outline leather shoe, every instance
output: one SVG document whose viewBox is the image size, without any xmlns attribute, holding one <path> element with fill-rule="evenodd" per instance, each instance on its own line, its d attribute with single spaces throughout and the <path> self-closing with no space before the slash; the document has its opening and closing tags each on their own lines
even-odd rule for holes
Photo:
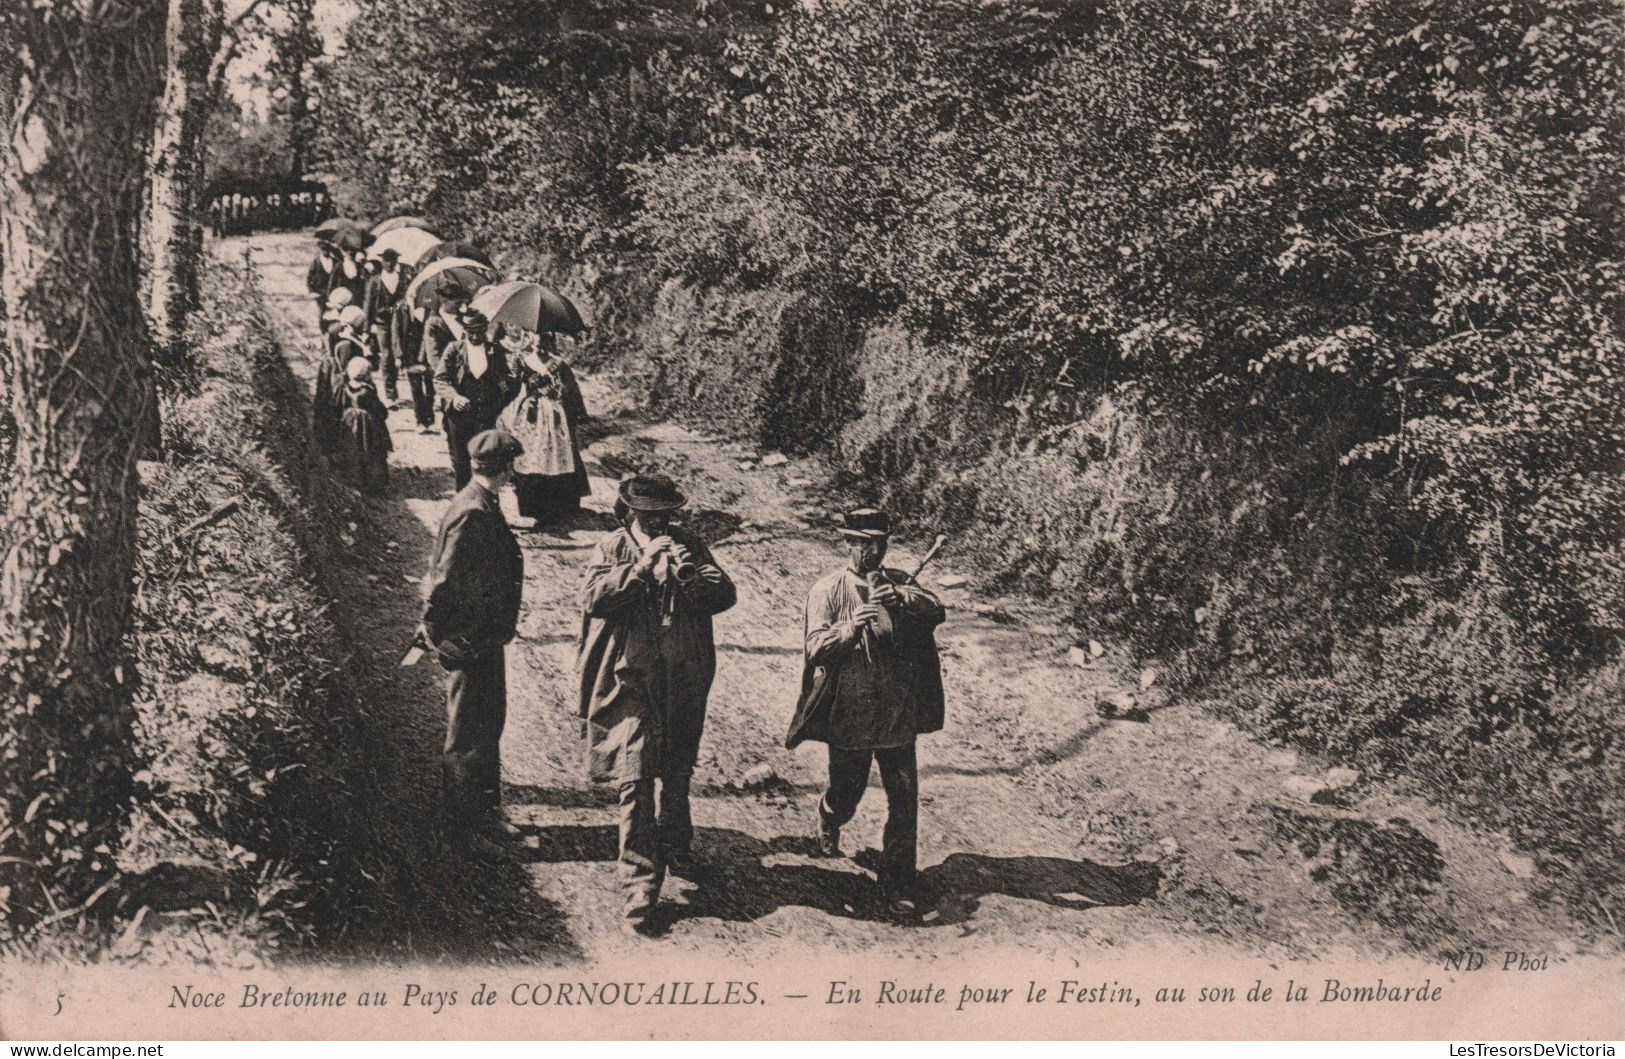
<svg viewBox="0 0 1625 1059">
<path fill-rule="evenodd" d="M 840 828 L 826 822 L 820 813 L 818 820 L 815 836 L 816 849 L 819 856 L 828 857 L 837 857 L 841 855 L 840 842 Z"/>
</svg>

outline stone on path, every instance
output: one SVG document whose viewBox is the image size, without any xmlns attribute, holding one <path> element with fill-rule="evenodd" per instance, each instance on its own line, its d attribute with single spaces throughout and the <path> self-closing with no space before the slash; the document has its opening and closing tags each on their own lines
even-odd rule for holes
<svg viewBox="0 0 1625 1059">
<path fill-rule="evenodd" d="M 1530 857 L 1508 851 L 1499 854 L 1499 860 L 1515 877 L 1522 879 L 1532 878 L 1536 871 L 1537 866 L 1535 861 Z"/>
<path fill-rule="evenodd" d="M 1361 771 L 1344 767 L 1335 767 L 1328 770 L 1324 776 L 1325 785 L 1332 789 L 1343 789 L 1354 785 L 1361 777 Z"/>
</svg>

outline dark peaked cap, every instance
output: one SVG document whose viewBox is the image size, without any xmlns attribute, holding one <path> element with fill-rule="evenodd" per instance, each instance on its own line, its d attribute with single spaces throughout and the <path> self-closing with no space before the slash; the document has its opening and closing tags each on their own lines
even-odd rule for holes
<svg viewBox="0 0 1625 1059">
<path fill-rule="evenodd" d="M 496 428 L 478 433 L 469 443 L 469 455 L 472 462 L 482 470 L 497 470 L 510 466 L 523 451 L 522 445 L 504 429 Z"/>
</svg>

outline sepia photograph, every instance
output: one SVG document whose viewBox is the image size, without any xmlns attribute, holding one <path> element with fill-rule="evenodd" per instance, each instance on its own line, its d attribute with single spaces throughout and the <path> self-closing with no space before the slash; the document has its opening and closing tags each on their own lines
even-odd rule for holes
<svg viewBox="0 0 1625 1059">
<path fill-rule="evenodd" d="M 81 0 L 77 0 L 0 1 L 0 1039 L 40 1041 L 773 1039 L 1619 1041 L 1625 1034 L 1625 14 L 1621 0 Z"/>
</svg>

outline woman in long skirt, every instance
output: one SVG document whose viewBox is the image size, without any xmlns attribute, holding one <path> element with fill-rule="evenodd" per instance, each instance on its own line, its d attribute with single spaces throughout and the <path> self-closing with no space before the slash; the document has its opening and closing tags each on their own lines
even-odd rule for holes
<svg viewBox="0 0 1625 1059">
<path fill-rule="evenodd" d="M 370 365 L 363 356 L 353 356 L 345 368 L 346 383 L 339 394 L 340 418 L 340 448 L 339 463 L 343 477 L 362 491 L 372 494 L 382 494 L 388 483 L 388 455 L 392 448 L 392 441 L 387 424 L 387 413 L 374 387 Z"/>
<path fill-rule="evenodd" d="M 591 494 L 587 473 L 579 452 L 578 429 L 587 416 L 579 386 L 570 366 L 556 355 L 551 334 L 543 335 L 536 348 L 523 353 L 518 362 L 521 388 L 518 396 L 504 413 L 504 424 L 525 449 L 514 465 L 514 486 L 520 517 L 534 519 L 537 526 L 579 510 L 581 498 Z"/>
</svg>

